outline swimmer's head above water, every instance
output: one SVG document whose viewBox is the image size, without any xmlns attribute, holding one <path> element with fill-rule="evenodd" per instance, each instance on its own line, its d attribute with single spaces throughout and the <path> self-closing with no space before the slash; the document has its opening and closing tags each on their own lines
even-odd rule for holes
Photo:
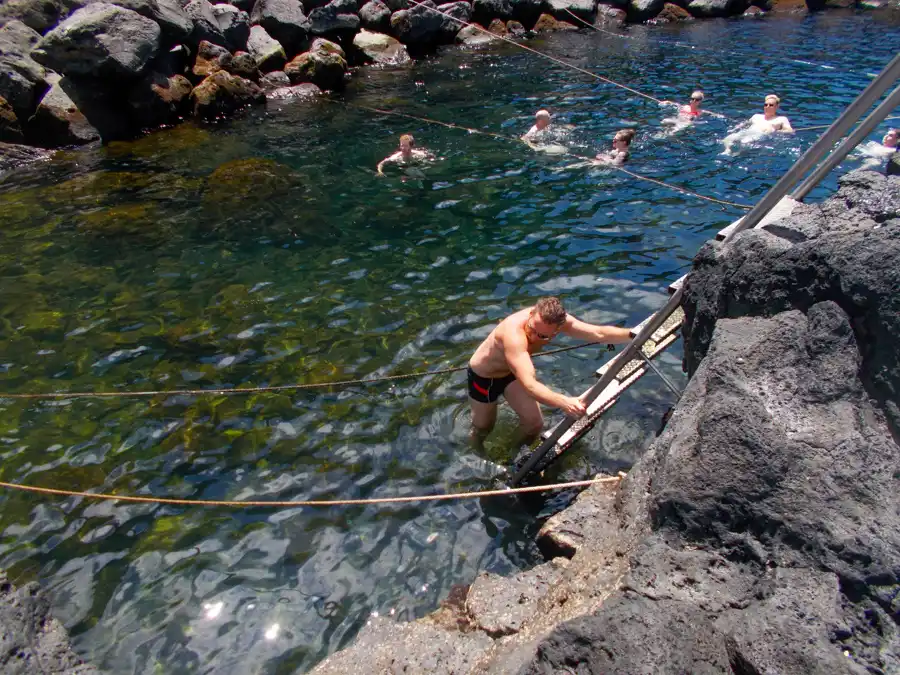
<svg viewBox="0 0 900 675">
<path fill-rule="evenodd" d="M 780 103 L 780 98 L 773 94 L 766 96 L 764 100 L 764 114 L 766 119 L 772 119 L 778 115 L 777 110 Z"/>
<path fill-rule="evenodd" d="M 702 103 L 705 97 L 702 91 L 697 90 L 692 93 L 690 100 L 690 107 L 691 111 L 695 113 L 699 113 L 701 108 Z"/>
<path fill-rule="evenodd" d="M 897 128 L 892 128 L 885 135 L 882 140 L 882 145 L 888 148 L 897 148 L 900 141 L 900 132 Z"/>
<path fill-rule="evenodd" d="M 635 129 L 622 129 L 615 133 L 613 140 L 613 146 L 615 150 L 622 152 L 628 152 L 630 145 L 636 134 Z"/>
<path fill-rule="evenodd" d="M 543 109 L 538 111 L 535 115 L 535 126 L 538 130 L 542 130 L 550 125 L 551 116 L 548 111 Z"/>
<path fill-rule="evenodd" d="M 410 134 L 405 134 L 400 136 L 399 142 L 399 146 L 401 154 L 405 157 L 409 157 L 412 153 L 412 149 L 414 145 L 414 137 Z"/>
</svg>

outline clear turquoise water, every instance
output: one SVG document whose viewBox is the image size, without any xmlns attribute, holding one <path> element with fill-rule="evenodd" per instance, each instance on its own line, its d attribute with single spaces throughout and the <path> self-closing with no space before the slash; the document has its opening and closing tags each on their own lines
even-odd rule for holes
<svg viewBox="0 0 900 675">
<path fill-rule="evenodd" d="M 636 323 L 664 301 L 666 284 L 684 272 L 701 243 L 741 213 L 607 171 L 567 168 L 572 160 L 437 126 L 375 115 L 335 102 L 284 103 L 214 128 L 185 126 L 128 144 L 62 154 L 45 165 L 1 177 L 0 376 L 2 391 L 97 390 L 261 385 L 365 377 L 460 365 L 499 318 L 543 294 L 561 294 L 573 314 L 591 321 Z M 347 642 L 374 611 L 407 620 L 431 612 L 454 584 L 468 583 L 480 569 L 506 573 L 539 561 L 532 539 L 543 517 L 564 503 L 464 502 L 438 505 L 281 511 L 159 508 L 3 493 L 0 497 L 0 563 L 15 581 L 40 580 L 83 655 L 113 673 L 286 673 L 305 670 Z M 468 416 L 461 374 L 332 392 L 43 402 L 0 401 L 1 479 L 48 486 L 210 499 L 317 499 L 402 495 L 489 487 L 496 468 L 514 456 L 508 410 L 484 453 L 466 444 Z M 639 127 L 629 169 L 715 197 L 752 204 L 815 138 L 815 133 L 768 140 L 729 159 L 718 155 L 729 123 L 711 119 L 672 138 L 657 138 L 663 108 L 505 45 L 479 52 L 449 50 L 409 68 L 359 71 L 343 99 L 511 135 L 524 133 L 536 108 L 547 107 L 573 128 L 563 140 L 580 154 L 594 154 L 624 125 Z M 800 19 L 704 22 L 669 28 L 633 28 L 627 41 L 591 33 L 557 35 L 528 44 L 659 97 L 684 100 L 695 86 L 706 90 L 708 107 L 738 120 L 758 111 L 764 94 L 777 91 L 795 127 L 829 123 L 900 47 L 897 16 L 847 13 Z M 648 376 L 552 473 L 568 480 L 630 466 L 650 438 L 673 396 Z M 407 131 L 440 156 L 423 179 L 375 178 L 373 167 Z M 576 351 L 538 361 L 541 378 L 566 392 L 583 391 L 600 362 L 595 351 Z M 682 382 L 677 350 L 662 361 L 667 373 Z"/>
</svg>

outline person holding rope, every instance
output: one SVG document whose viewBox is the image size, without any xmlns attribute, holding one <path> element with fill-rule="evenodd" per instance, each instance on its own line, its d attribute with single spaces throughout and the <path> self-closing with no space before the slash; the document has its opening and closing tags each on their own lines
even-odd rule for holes
<svg viewBox="0 0 900 675">
<path fill-rule="evenodd" d="M 401 165 L 410 165 L 414 163 L 419 163 L 433 159 L 433 154 L 424 149 L 414 148 L 414 137 L 410 134 L 403 134 L 399 140 L 399 147 L 398 151 L 387 157 L 377 164 L 377 174 L 383 176 L 383 167 L 389 163 L 395 163 Z"/>
<path fill-rule="evenodd" d="M 764 112 L 760 114 L 754 114 L 748 122 L 741 123 L 736 129 L 734 133 L 730 134 L 723 139 L 725 149 L 722 154 L 731 155 L 733 146 L 736 142 L 747 143 L 757 140 L 768 134 L 777 133 L 793 133 L 794 131 L 787 117 L 778 114 L 777 109 L 781 99 L 777 96 L 772 94 L 765 97 L 764 104 Z"/>
<path fill-rule="evenodd" d="M 501 321 L 475 351 L 468 364 L 468 393 L 472 414 L 472 439 L 477 442 L 483 440 L 492 429 L 496 421 L 499 396 L 504 396 L 519 418 L 520 430 L 527 442 L 537 436 L 543 428 L 543 419 L 539 403 L 560 409 L 569 416 L 580 417 L 586 413 L 586 407 L 580 398 L 568 396 L 554 391 L 537 380 L 531 355 L 539 351 L 560 333 L 584 340 L 611 343 L 624 343 L 631 339 L 629 329 L 612 326 L 594 325 L 579 320 L 568 314 L 558 297 L 541 297 L 534 306 L 520 310 Z"/>
</svg>

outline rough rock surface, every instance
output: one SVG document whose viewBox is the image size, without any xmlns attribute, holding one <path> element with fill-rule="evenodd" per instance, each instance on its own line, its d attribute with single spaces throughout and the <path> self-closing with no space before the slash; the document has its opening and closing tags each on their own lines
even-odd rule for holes
<svg viewBox="0 0 900 675">
<path fill-rule="evenodd" d="M 79 6 L 80 2 L 65 0 L 5 0 L 0 6 L 0 25 L 11 20 L 18 20 L 30 28 L 42 34 L 53 28 L 69 14 L 73 6 Z"/>
<path fill-rule="evenodd" d="M 678 22 L 691 20 L 693 17 L 687 10 L 675 4 L 667 2 L 663 7 L 659 14 L 654 18 L 650 22 L 657 24 Z"/>
<path fill-rule="evenodd" d="M 191 45 L 198 45 L 202 40 L 225 47 L 227 42 L 211 3 L 206 0 L 192 0 L 184 5 L 184 10 L 193 23 L 193 29 L 189 40 Z"/>
<path fill-rule="evenodd" d="M 711 242 L 699 252 L 685 290 L 685 357 L 691 380 L 665 429 L 618 488 L 596 486 L 582 493 L 571 508 L 546 522 L 539 540 L 547 554 L 573 556 L 534 598 L 525 572 L 506 581 L 483 574 L 465 594 L 461 610 L 440 609 L 423 621 L 364 629 L 362 641 L 322 663 L 315 673 L 355 672 L 375 654 L 393 654 L 391 661 L 378 661 L 384 672 L 501 673 L 633 675 L 637 673 L 857 675 L 900 672 L 900 635 L 897 600 L 900 594 L 900 350 L 894 338 L 900 329 L 900 177 L 860 171 L 842 178 L 839 193 L 819 205 L 800 205 L 791 216 L 723 243 Z"/>
<path fill-rule="evenodd" d="M 152 71 L 129 91 L 128 101 L 133 119 L 138 126 L 149 129 L 162 125 L 170 125 L 182 119 L 187 113 L 192 85 L 186 77 L 176 74 L 171 76 Z"/>
<path fill-rule="evenodd" d="M 461 29 L 457 34 L 456 41 L 467 46 L 479 46 L 489 44 L 499 40 L 495 35 L 484 31 L 486 30 L 476 24 L 474 24 Z"/>
<path fill-rule="evenodd" d="M 441 41 L 446 42 L 452 42 L 459 31 L 467 24 L 471 22 L 473 13 L 472 6 L 469 2 L 457 1 L 459 2 L 451 2 L 438 5 L 437 9 L 443 13 L 443 21 L 441 29 Z"/>
<path fill-rule="evenodd" d="M 532 30 L 535 32 L 546 32 L 568 30 L 578 30 L 578 27 L 569 22 L 563 21 L 559 21 L 549 14 L 541 14 L 534 26 Z"/>
<path fill-rule="evenodd" d="M 58 75 L 47 76 L 51 86 L 42 99 L 35 113 L 28 123 L 28 135 L 38 144 L 44 147 L 53 148 L 75 145 L 84 145 L 101 139 L 101 133 L 80 110 L 61 84 L 62 78 Z"/>
<path fill-rule="evenodd" d="M 20 120 L 27 120 L 34 111 L 40 97 L 48 87 L 44 80 L 46 72 L 42 66 L 31 58 L 31 50 L 42 39 L 38 33 L 19 21 L 11 21 L 0 28 L 0 94 L 10 105 Z"/>
<path fill-rule="evenodd" d="M 310 99 L 318 96 L 323 92 L 317 86 L 311 83 L 303 83 L 296 85 L 289 85 L 267 90 L 266 95 L 267 100 L 271 101 L 275 101 L 297 99 Z"/>
<path fill-rule="evenodd" d="M 266 92 L 285 87 L 290 87 L 290 80 L 286 73 L 282 71 L 274 71 L 267 73 L 260 78 L 259 84 Z"/>
<path fill-rule="evenodd" d="M 262 26 L 252 26 L 246 50 L 251 54 L 262 72 L 280 71 L 287 62 L 286 54 L 281 44 L 269 35 Z"/>
<path fill-rule="evenodd" d="M 632 22 L 643 22 L 653 18 L 659 14 L 665 4 L 665 0 L 630 0 L 626 8 L 628 20 Z"/>
<path fill-rule="evenodd" d="M 66 632 L 62 625 L 49 614 L 50 605 L 36 584 L 29 584 L 17 589 L 8 582 L 4 573 L 0 572 L 0 671 L 6 675 L 29 675 L 33 673 L 43 673 L 47 675 L 97 675 L 98 671 L 92 666 L 85 664 L 71 649 Z"/>
<path fill-rule="evenodd" d="M 233 58 L 231 53 L 227 49 L 223 47 L 204 40 L 200 42 L 196 58 L 193 66 L 191 70 L 198 82 L 215 72 L 221 70 L 228 70 Z"/>
<path fill-rule="evenodd" d="M 383 64 L 399 64 L 408 63 L 410 59 L 406 49 L 399 41 L 387 35 L 376 33 L 363 29 L 353 38 L 353 47 L 363 53 L 367 61 Z"/>
<path fill-rule="evenodd" d="M 223 3 L 212 5 L 212 10 L 229 49 L 233 51 L 241 51 L 246 50 L 251 29 L 249 16 L 247 12 L 240 10 L 232 5 Z"/>
<path fill-rule="evenodd" d="M 258 83 L 261 76 L 261 73 L 256 64 L 254 59 L 248 52 L 238 51 L 232 57 L 231 61 L 224 69 L 232 74 L 254 82 Z"/>
<path fill-rule="evenodd" d="M 299 55 L 286 65 L 284 71 L 288 76 L 292 84 L 312 83 L 323 89 L 337 89 L 343 87 L 344 77 L 348 66 L 343 49 L 337 44 L 319 37 L 313 43 L 310 50 Z"/>
<path fill-rule="evenodd" d="M 690 0 L 687 5 L 687 9 L 691 15 L 700 18 L 724 17 L 733 14 L 741 14 L 746 8 L 748 3 L 737 0 Z"/>
<path fill-rule="evenodd" d="M 32 57 L 40 63 L 62 74 L 106 79 L 125 78 L 134 79 L 143 73 L 151 59 L 156 55 L 160 42 L 160 28 L 156 22 L 130 10 L 106 3 L 98 2 L 78 10 L 58 26 L 43 37 L 32 52 Z"/>
<path fill-rule="evenodd" d="M 337 35 L 341 34 L 352 35 L 359 29 L 360 19 L 357 13 L 357 0 L 333 0 L 324 6 L 314 9 L 309 13 L 310 33 L 317 35 Z"/>
<path fill-rule="evenodd" d="M 444 31 L 445 17 L 435 11 L 436 5 L 432 0 L 427 0 L 407 10 L 395 11 L 391 17 L 391 30 L 395 37 L 402 42 L 409 45 L 424 45 L 437 41 Z"/>
<path fill-rule="evenodd" d="M 593 22 L 596 16 L 597 5 L 596 0 L 549 0 L 550 13 L 555 17 L 564 21 L 576 21 L 572 17 L 573 14 L 584 21 Z"/>
<path fill-rule="evenodd" d="M 49 152 L 43 149 L 14 143 L 7 143 L 0 141 L 0 173 L 16 169 L 27 164 L 45 159 L 49 156 Z"/>
<path fill-rule="evenodd" d="M 0 97 L 0 142 L 11 143 L 22 143 L 24 138 L 21 126 L 13 108 L 3 97 Z"/>
<path fill-rule="evenodd" d="M 473 14 L 474 20 L 484 25 L 489 25 L 490 21 L 495 18 L 499 18 L 505 20 L 513 17 L 513 6 L 511 0 L 474 0 L 473 5 Z"/>
<path fill-rule="evenodd" d="M 265 95 L 258 85 L 250 81 L 233 75 L 225 71 L 218 71 L 209 76 L 191 92 L 191 100 L 193 113 L 196 117 L 208 120 L 213 120 L 232 113 L 241 108 L 254 103 L 265 103 Z"/>
<path fill-rule="evenodd" d="M 156 22 L 160 27 L 163 41 L 169 45 L 179 43 L 187 39 L 191 34 L 193 27 L 191 20 L 176 0 L 117 0 L 111 4 L 133 11 Z M 71 0 L 72 6 L 92 4 L 95 0 Z"/>
<path fill-rule="evenodd" d="M 359 11 L 359 15 L 362 27 L 372 32 L 385 33 L 390 30 L 390 23 L 391 11 L 389 7 L 379 0 L 371 0 L 361 7 Z"/>
<path fill-rule="evenodd" d="M 251 22 L 264 28 L 266 32 L 281 44 L 289 57 L 297 54 L 307 37 L 309 29 L 309 22 L 303 11 L 303 7 L 298 0 L 257 0 L 251 12 Z"/>
</svg>

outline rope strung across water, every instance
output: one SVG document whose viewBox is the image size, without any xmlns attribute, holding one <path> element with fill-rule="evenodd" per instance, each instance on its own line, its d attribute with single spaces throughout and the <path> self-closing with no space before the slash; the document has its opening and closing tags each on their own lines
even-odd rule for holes
<svg viewBox="0 0 900 675">
<path fill-rule="evenodd" d="M 162 396 L 231 395 L 344 387 L 426 377 L 447 374 L 467 370 L 467 365 L 430 371 L 420 371 L 380 377 L 313 383 L 299 383 L 283 385 L 205 389 L 150 390 L 133 391 L 20 393 L 0 393 L 0 399 L 38 400 L 78 398 L 122 398 Z M 543 357 L 598 345 L 603 342 L 589 342 L 533 354 L 532 357 Z"/>
<path fill-rule="evenodd" d="M 801 132 L 814 130 L 827 129 L 832 125 L 828 124 L 829 125 L 820 125 L 801 128 L 793 130 L 796 132 Z M 893 116 L 891 117 L 886 117 L 884 121 L 899 120 L 900 116 Z"/>
<path fill-rule="evenodd" d="M 472 27 L 490 36 L 507 42 L 539 56 L 572 69 L 606 83 L 614 85 L 639 96 L 662 104 L 661 100 L 620 83 L 582 68 L 563 60 L 522 44 L 505 36 L 495 34 L 475 23 L 468 23 L 438 9 L 426 6 L 416 0 L 407 0 L 414 5 L 424 7 L 426 9 L 451 19 L 457 24 L 467 27 Z"/>
<path fill-rule="evenodd" d="M 615 477 L 595 477 L 594 479 L 527 487 L 499 489 L 495 490 L 396 497 L 332 500 L 280 501 L 251 501 L 185 499 L 107 494 L 33 486 L 0 481 L 0 487 L 13 490 L 42 494 L 110 501 L 118 501 L 164 505 L 251 508 L 284 508 L 350 506 L 458 500 L 557 490 L 579 487 L 586 487 L 594 484 L 620 482 L 626 475 L 621 473 Z"/>
<path fill-rule="evenodd" d="M 492 132 L 485 131 L 405 113 L 361 105 L 347 102 L 346 105 L 358 108 L 379 114 L 404 118 L 441 126 L 474 134 L 482 135 L 505 141 L 520 143 L 529 146 L 523 139 Z M 751 210 L 751 206 L 710 197 L 694 192 L 683 187 L 645 176 L 626 169 L 620 166 L 607 164 L 602 167 L 617 170 L 639 180 L 647 181 L 674 191 L 706 201 L 722 205 L 747 210 Z M 571 153 L 566 154 L 571 157 L 588 162 L 596 163 L 596 159 Z"/>
</svg>

